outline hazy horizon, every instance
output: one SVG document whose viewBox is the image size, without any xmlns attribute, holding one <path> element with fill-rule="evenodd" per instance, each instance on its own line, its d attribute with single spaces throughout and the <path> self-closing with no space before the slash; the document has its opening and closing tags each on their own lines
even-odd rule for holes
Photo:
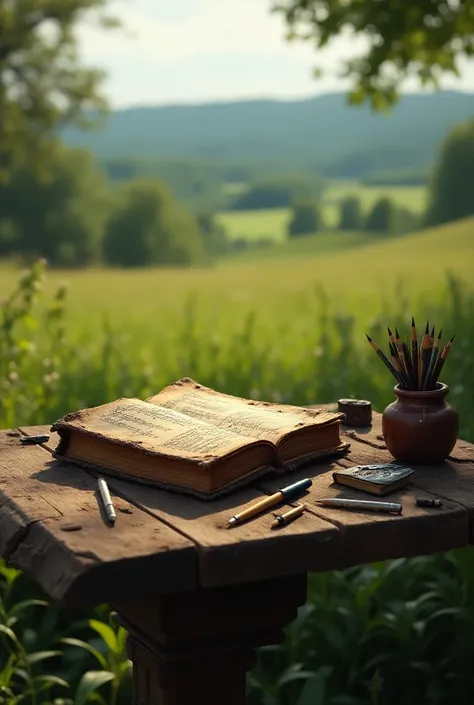
<svg viewBox="0 0 474 705">
<path fill-rule="evenodd" d="M 188 105 L 256 100 L 302 100 L 320 95 L 347 91 L 351 82 L 337 76 L 342 61 L 364 47 L 364 39 L 347 36 L 340 38 L 323 51 L 316 52 L 311 43 L 286 43 L 283 17 L 270 13 L 270 0 L 241 0 L 237 12 L 234 5 L 217 0 L 187 0 L 178 6 L 168 0 L 135 0 L 133 5 L 121 0 L 110 0 L 110 11 L 124 23 L 124 30 L 108 31 L 95 29 L 91 24 L 83 24 L 78 33 L 81 55 L 85 64 L 103 69 L 109 74 L 103 89 L 114 108 L 178 105 Z M 441 82 L 441 89 L 474 92 L 474 61 L 461 63 L 462 74 L 459 79 L 446 75 Z M 410 79 L 404 83 L 403 92 L 422 93 L 414 80 Z M 312 74 L 316 65 L 322 66 L 325 72 L 323 78 L 315 79 Z"/>
</svg>

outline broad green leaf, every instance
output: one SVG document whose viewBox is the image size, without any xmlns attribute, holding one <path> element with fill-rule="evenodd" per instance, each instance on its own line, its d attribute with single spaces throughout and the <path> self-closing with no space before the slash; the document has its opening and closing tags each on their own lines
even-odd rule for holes
<svg viewBox="0 0 474 705">
<path fill-rule="evenodd" d="M 89 626 L 97 632 L 102 638 L 106 644 L 109 649 L 115 653 L 117 653 L 117 637 L 113 629 L 108 625 L 98 620 L 92 619 L 88 621 Z"/>
<path fill-rule="evenodd" d="M 88 671 L 82 677 L 78 685 L 74 702 L 74 705 L 85 705 L 91 695 L 103 685 L 108 682 L 112 681 L 115 677 L 114 674 L 109 671 Z"/>
<path fill-rule="evenodd" d="M 322 668 L 309 679 L 305 684 L 296 705 L 324 705 L 325 701 L 326 686 L 326 682 L 331 669 Z"/>
<path fill-rule="evenodd" d="M 21 650 L 21 646 L 16 635 L 11 628 L 5 625 L 0 624 L 0 635 L 3 634 L 7 637 L 14 643 L 16 648 L 20 650 Z"/>
<path fill-rule="evenodd" d="M 87 651 L 93 655 L 100 664 L 102 668 L 107 669 L 108 665 L 107 660 L 100 652 L 87 642 L 74 638 L 67 637 L 60 640 L 61 643 L 81 648 Z"/>
<path fill-rule="evenodd" d="M 15 615 L 16 616 L 23 612 L 24 610 L 34 606 L 41 606 L 48 607 L 48 602 L 43 600 L 37 599 L 29 599 L 17 603 L 12 606 L 9 610 L 9 616 Z"/>
<path fill-rule="evenodd" d="M 10 682 L 12 678 L 14 671 L 14 665 L 17 658 L 15 653 L 10 655 L 6 663 L 0 671 L 0 688 L 7 686 Z"/>
<path fill-rule="evenodd" d="M 47 659 L 62 655 L 62 652 L 58 650 L 50 650 L 48 651 L 41 651 L 32 653 L 27 655 L 26 660 L 29 665 L 34 664 Z"/>
<path fill-rule="evenodd" d="M 35 691 L 38 692 L 48 689 L 54 686 L 58 686 L 66 688 L 70 687 L 69 683 L 63 679 L 57 676 L 50 674 L 52 675 L 41 675 L 33 677 L 33 682 Z"/>
</svg>

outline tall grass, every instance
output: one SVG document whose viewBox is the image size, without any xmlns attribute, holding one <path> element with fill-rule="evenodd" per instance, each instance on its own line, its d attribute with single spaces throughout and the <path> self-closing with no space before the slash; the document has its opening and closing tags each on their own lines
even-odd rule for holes
<svg viewBox="0 0 474 705">
<path fill-rule="evenodd" d="M 360 323 L 352 316 L 335 314 L 328 291 L 316 288 L 300 299 L 294 316 L 275 319 L 265 328 L 253 312 L 237 322 L 223 312 L 225 320 L 209 319 L 190 297 L 165 337 L 150 319 L 146 326 L 107 323 L 92 333 L 82 319 L 81 327 L 67 311 L 67 287 L 59 286 L 46 297 L 42 295 L 46 264 L 40 261 L 22 275 L 14 292 L 0 306 L 0 428 L 52 421 L 68 411 L 125 396 L 146 397 L 185 374 L 228 393 L 297 404 L 331 401 L 349 394 L 369 398 L 380 411 L 393 398 L 392 385 L 386 371 L 360 334 Z M 434 557 L 402 560 L 310 577 L 310 599 L 288 631 L 287 644 L 262 650 L 259 666 L 248 679 L 249 705 L 352 705 L 458 701 L 467 704 L 474 690 L 471 662 L 474 651 L 474 570 L 469 550 Z M 2 565 L 0 575 L 0 703 L 45 705 L 49 703 L 81 705 L 93 699 L 108 703 L 125 703 L 130 695 L 129 667 L 124 650 L 124 636 L 103 605 L 89 614 L 67 615 L 49 602 L 25 576 Z M 443 290 L 426 291 L 423 314 L 457 335 L 443 378 L 451 387 L 450 400 L 461 413 L 461 437 L 474 441 L 473 391 L 474 387 L 474 291 L 452 277 L 447 279 Z M 401 287 L 388 301 L 381 300 L 379 314 L 364 322 L 376 340 L 384 340 L 388 323 L 405 331 L 410 303 Z"/>
</svg>

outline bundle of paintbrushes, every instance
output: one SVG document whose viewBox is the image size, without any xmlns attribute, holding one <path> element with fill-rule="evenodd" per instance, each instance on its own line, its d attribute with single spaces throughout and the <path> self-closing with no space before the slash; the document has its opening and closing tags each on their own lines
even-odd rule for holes
<svg viewBox="0 0 474 705">
<path fill-rule="evenodd" d="M 412 318 L 409 340 L 406 342 L 401 339 L 397 329 L 395 329 L 395 336 L 388 327 L 390 360 L 384 353 L 380 347 L 371 337 L 366 334 L 369 343 L 397 381 L 400 388 L 407 390 L 433 390 L 437 388 L 439 376 L 452 346 L 454 336 L 441 348 L 442 328 L 436 337 L 434 326 L 430 333 L 428 321 L 426 324 L 425 331 L 419 342 L 414 319 Z"/>
</svg>

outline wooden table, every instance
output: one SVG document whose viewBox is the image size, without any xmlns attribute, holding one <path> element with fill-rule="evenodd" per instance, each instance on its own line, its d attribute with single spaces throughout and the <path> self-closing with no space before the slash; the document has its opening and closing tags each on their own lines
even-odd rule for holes
<svg viewBox="0 0 474 705">
<path fill-rule="evenodd" d="M 313 503 L 322 496 L 361 497 L 360 493 L 331 485 L 333 467 L 392 460 L 381 437 L 380 415 L 374 414 L 373 427 L 364 429 L 342 428 L 351 440 L 351 453 L 335 462 L 323 462 L 292 474 L 294 480 L 311 475 L 314 483 L 305 500 L 309 510 L 291 525 L 271 532 L 271 514 L 230 530 L 225 527 L 230 516 L 257 498 L 284 485 L 281 478 L 265 480 L 211 504 L 111 478 L 109 483 L 117 510 L 117 523 L 111 528 L 105 524 L 97 498 L 95 478 L 79 468 L 53 459 L 50 454 L 58 439 L 53 436 L 44 446 L 20 446 L 19 436 L 49 431 L 48 425 L 0 432 L 0 555 L 32 576 L 50 595 L 68 607 L 107 602 L 114 607 L 129 632 L 129 652 L 133 663 L 134 701 L 136 705 L 182 705 L 191 702 L 213 705 L 242 705 L 245 700 L 245 673 L 255 665 L 255 647 L 284 640 L 283 628 L 295 618 L 298 606 L 306 601 L 306 572 L 340 569 L 362 563 L 443 551 L 472 543 L 474 534 L 474 446 L 459 440 L 450 459 L 444 465 L 416 469 L 414 484 L 389 496 L 403 503 L 402 516 L 325 509 Z M 413 498 L 419 495 L 443 498 L 442 509 L 430 509 L 417 507 Z"/>
</svg>

